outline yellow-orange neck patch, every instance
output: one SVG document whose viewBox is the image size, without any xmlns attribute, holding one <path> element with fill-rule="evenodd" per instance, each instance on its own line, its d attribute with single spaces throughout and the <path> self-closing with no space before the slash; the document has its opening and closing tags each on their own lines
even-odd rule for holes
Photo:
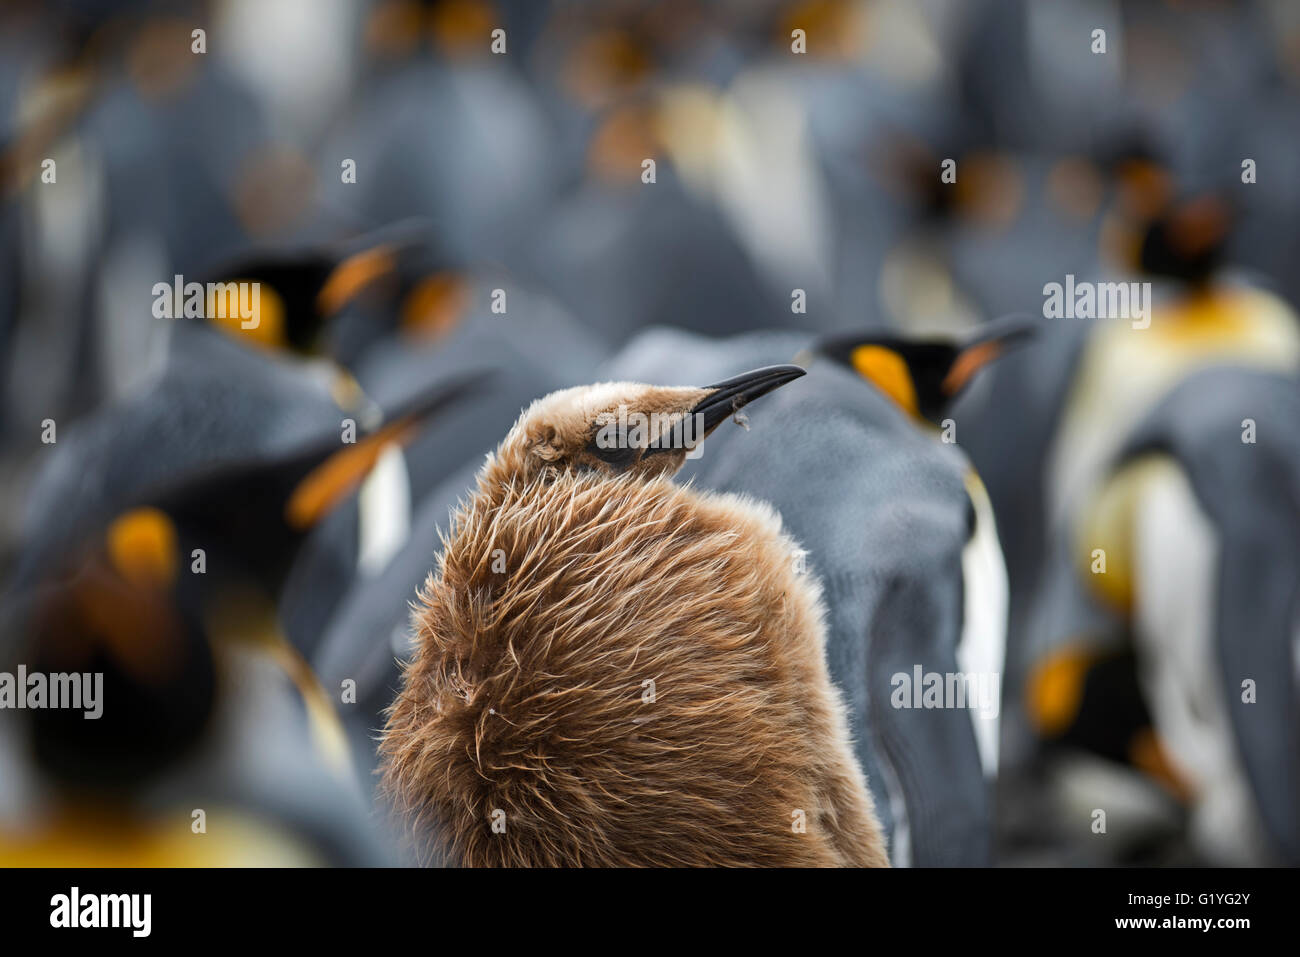
<svg viewBox="0 0 1300 957">
<path fill-rule="evenodd" d="M 405 444 L 415 435 L 416 428 L 413 420 L 403 420 L 389 424 L 358 443 L 346 446 L 314 469 L 296 487 L 285 506 L 285 519 L 291 528 L 301 530 L 311 527 L 355 490 L 373 467 L 389 443 Z"/>
<path fill-rule="evenodd" d="M 283 299 L 268 283 L 257 283 L 257 293 L 252 299 L 251 316 L 247 319 L 242 318 L 237 291 L 226 292 L 227 301 L 223 304 L 218 302 L 219 290 L 213 289 L 209 295 L 208 314 L 212 323 L 227 334 L 246 344 L 267 350 L 279 350 L 288 348 L 286 311 Z M 241 282 L 252 282 L 243 280 L 225 284 L 228 290 L 238 290 Z"/>
<path fill-rule="evenodd" d="M 1095 655 L 1079 645 L 1072 644 L 1063 647 L 1034 667 L 1026 684 L 1026 708 L 1032 724 L 1041 736 L 1050 738 L 1060 736 L 1073 724 L 1082 703 L 1084 686 L 1088 672 L 1096 660 Z"/>
<path fill-rule="evenodd" d="M 865 345 L 852 350 L 851 360 L 854 370 L 873 383 L 907 413 L 914 416 L 920 415 L 914 383 L 906 362 L 897 352 L 881 346 Z"/>
</svg>

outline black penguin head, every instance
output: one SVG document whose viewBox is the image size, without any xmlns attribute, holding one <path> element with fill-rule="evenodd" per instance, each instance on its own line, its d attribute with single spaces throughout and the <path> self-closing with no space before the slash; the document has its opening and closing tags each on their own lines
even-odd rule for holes
<svg viewBox="0 0 1300 957">
<path fill-rule="evenodd" d="M 1122 144 L 1108 158 L 1108 167 L 1116 189 L 1114 213 L 1102 238 L 1109 256 L 1124 267 L 1150 275 L 1196 285 L 1204 284 L 1221 264 L 1237 213 L 1225 192 L 1215 189 L 1192 191 L 1181 187 L 1163 152 L 1142 140 Z"/>
<path fill-rule="evenodd" d="M 327 355 L 347 366 L 375 340 L 401 330 L 415 338 L 436 338 L 454 326 L 465 309 L 467 293 L 463 277 L 436 245 L 426 224 L 413 219 L 377 230 L 352 240 L 331 245 L 284 249 L 250 250 L 207 271 L 205 285 L 208 292 L 207 317 L 224 332 L 252 347 L 309 356 Z"/>
<path fill-rule="evenodd" d="M 887 331 L 876 331 L 830 335 L 816 342 L 803 359 L 810 360 L 820 355 L 853 371 L 876 387 L 909 416 L 938 426 L 950 405 L 970 383 L 978 371 L 1013 347 L 1028 340 L 1035 328 L 1029 320 L 1013 318 L 990 322 L 966 338 L 914 338 Z"/>
<path fill-rule="evenodd" d="M 1172 203 L 1144 226 L 1137 249 L 1137 265 L 1143 273 L 1179 280 L 1192 285 L 1203 284 L 1213 275 L 1222 262 L 1233 224 L 1233 211 L 1225 197 L 1212 192 L 1191 196 Z"/>
<path fill-rule="evenodd" d="M 268 350 L 310 354 L 318 351 L 328 314 L 318 295 L 335 267 L 333 259 L 321 251 L 251 253 L 224 265 L 208 274 L 205 283 L 208 301 L 205 315 L 215 326 L 247 345 Z"/>
</svg>

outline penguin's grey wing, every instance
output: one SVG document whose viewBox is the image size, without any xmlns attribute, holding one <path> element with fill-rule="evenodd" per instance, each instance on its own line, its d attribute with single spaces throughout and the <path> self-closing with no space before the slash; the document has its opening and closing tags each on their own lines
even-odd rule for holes
<svg viewBox="0 0 1300 957">
<path fill-rule="evenodd" d="M 1300 383 L 1295 378 L 1241 368 L 1219 367 L 1190 375 L 1155 408 L 1127 445 L 1121 461 L 1149 452 L 1167 452 L 1180 463 L 1219 541 L 1219 556 L 1213 645 L 1222 697 L 1265 825 L 1279 857 L 1292 864 L 1300 863 L 1300 684 L 1295 668 L 1300 621 L 1300 445 L 1294 424 L 1300 420 Z M 1252 422 L 1254 442 L 1243 440 Z M 1254 694 L 1247 694 L 1247 682 L 1253 682 Z"/>
<path fill-rule="evenodd" d="M 1189 803 L 1187 825 L 1193 847 L 1210 863 L 1227 866 L 1258 866 L 1271 864 L 1277 855 L 1264 831 L 1250 779 L 1237 746 L 1215 651 L 1218 567 L 1221 558 L 1217 531 L 1202 507 L 1180 462 L 1166 454 L 1142 456 L 1118 481 L 1137 485 L 1132 506 L 1132 578 L 1135 584 L 1132 630 L 1142 692 L 1161 746 L 1195 798 Z"/>
</svg>

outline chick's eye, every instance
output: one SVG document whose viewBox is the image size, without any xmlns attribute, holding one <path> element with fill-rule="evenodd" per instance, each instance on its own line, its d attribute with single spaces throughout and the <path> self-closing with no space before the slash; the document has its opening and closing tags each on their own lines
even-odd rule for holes
<svg viewBox="0 0 1300 957">
<path fill-rule="evenodd" d="M 623 448 L 602 450 L 599 454 L 600 458 L 616 470 L 624 470 L 636 462 L 639 450 L 629 446 Z"/>
<path fill-rule="evenodd" d="M 635 463 L 639 450 L 632 445 L 624 428 L 614 425 L 609 425 L 598 428 L 588 445 L 588 451 L 617 471 L 625 469 Z"/>
</svg>

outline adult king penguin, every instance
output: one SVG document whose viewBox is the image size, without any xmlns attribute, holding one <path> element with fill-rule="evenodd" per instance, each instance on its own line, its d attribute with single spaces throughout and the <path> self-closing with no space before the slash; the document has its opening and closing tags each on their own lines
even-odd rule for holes
<svg viewBox="0 0 1300 957">
<path fill-rule="evenodd" d="M 700 389 L 609 383 L 554 392 L 527 409 L 479 474 L 477 487 L 459 511 L 415 611 L 417 645 L 382 739 L 385 785 L 414 831 L 421 859 L 463 865 L 889 865 L 884 843 L 861 768 L 853 755 L 843 704 L 828 675 L 820 588 L 795 572 L 796 547 L 771 507 L 746 498 L 702 492 L 671 483 L 691 448 L 746 403 L 804 374 L 798 367 L 773 365 Z"/>
<path fill-rule="evenodd" d="M 886 332 L 848 333 L 825 337 L 816 343 L 810 353 L 826 357 L 856 372 L 886 396 L 917 426 L 942 436 L 945 442 L 955 442 L 955 422 L 947 417 L 949 409 L 980 369 L 1029 337 L 1033 329 L 1025 319 L 1009 318 L 991 322 L 961 339 L 939 337 L 928 339 Z M 989 494 L 975 469 L 967 463 L 963 482 L 969 502 L 969 536 L 962 554 L 963 616 L 957 662 L 965 673 L 1001 674 L 1005 662 L 1008 594 L 1007 575 Z M 981 763 L 988 778 L 996 775 L 999 747 L 999 722 L 977 717 L 973 722 Z"/>
<path fill-rule="evenodd" d="M 1291 610 L 1295 557 L 1292 491 L 1297 465 L 1292 417 L 1300 348 L 1300 325 L 1293 310 L 1272 293 L 1234 276 L 1226 267 L 1236 216 L 1227 192 L 1211 190 L 1172 198 L 1172 183 L 1142 193 L 1122 211 L 1115 231 L 1133 266 L 1158 282 L 1146 324 L 1098 321 L 1090 332 L 1070 382 L 1046 472 L 1051 540 L 1032 623 L 1026 710 L 1047 751 L 1063 757 L 1052 774 L 1070 790 L 1088 788 L 1088 753 L 1139 771 L 1153 826 L 1132 828 L 1133 840 L 1083 845 L 1129 864 L 1137 854 L 1184 854 L 1223 867 L 1300 861 L 1294 677 L 1295 620 Z M 1268 717 L 1241 684 L 1269 674 Z M 1123 705 L 1112 683 L 1117 661 L 1128 664 Z"/>
</svg>

